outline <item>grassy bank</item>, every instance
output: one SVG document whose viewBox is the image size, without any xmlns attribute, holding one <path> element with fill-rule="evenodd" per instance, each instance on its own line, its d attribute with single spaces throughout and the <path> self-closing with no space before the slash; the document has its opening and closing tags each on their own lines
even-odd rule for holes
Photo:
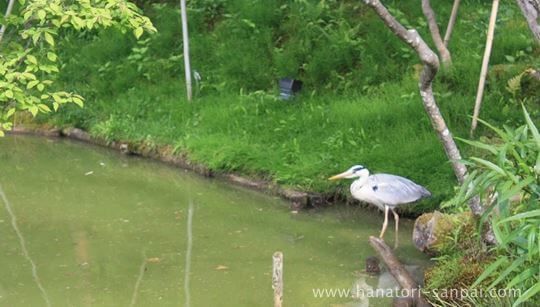
<svg viewBox="0 0 540 307">
<path fill-rule="evenodd" d="M 63 66 L 60 78 L 63 87 L 80 93 L 87 98 L 84 109 L 68 106 L 47 120 L 62 126 L 77 126 L 106 139 L 145 142 L 148 146 L 171 144 L 181 153 L 217 171 L 233 171 L 270 180 L 294 188 L 343 195 L 349 192 L 346 182 L 337 187 L 326 180 L 328 176 L 356 164 L 364 164 L 373 171 L 400 174 L 427 186 L 436 196 L 416 208 L 417 212 L 436 207 L 454 192 L 455 179 L 441 146 L 422 107 L 416 84 L 418 69 L 416 56 L 394 37 L 360 1 L 295 2 L 281 1 L 220 1 L 201 0 L 190 2 L 190 24 L 193 67 L 203 75 L 192 104 L 186 102 L 182 78 L 183 74 L 179 12 L 172 4 L 147 5 L 144 9 L 160 32 L 137 42 L 112 30 L 100 33 L 97 39 L 73 35 L 61 45 Z M 478 1 L 466 1 L 450 46 L 455 63 L 452 69 L 439 74 L 435 90 L 441 108 L 451 130 L 456 136 L 467 137 L 483 47 L 489 6 Z M 539 49 L 534 46 L 523 19 L 514 4 L 503 4 L 492 59 L 492 68 L 481 117 L 495 124 L 511 124 L 520 119 L 520 110 L 505 87 L 508 80 L 538 60 Z M 400 21 L 418 29 L 427 41 L 429 37 L 419 4 L 396 1 L 388 4 Z M 280 76 L 293 76 L 306 82 L 303 93 L 292 102 L 277 101 L 276 81 Z M 437 9 L 441 20 L 446 20 L 451 6 L 449 2 Z M 533 98 L 529 103 L 538 106 Z"/>
</svg>

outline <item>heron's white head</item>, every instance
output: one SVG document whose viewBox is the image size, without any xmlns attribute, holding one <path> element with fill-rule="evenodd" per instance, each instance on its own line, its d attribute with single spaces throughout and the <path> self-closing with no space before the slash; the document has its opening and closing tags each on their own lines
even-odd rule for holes
<svg viewBox="0 0 540 307">
<path fill-rule="evenodd" d="M 354 165 L 346 171 L 342 173 L 333 176 L 329 178 L 329 180 L 346 179 L 351 179 L 356 178 L 365 177 L 369 176 L 369 170 L 364 167 L 365 166 L 359 165 Z"/>
</svg>

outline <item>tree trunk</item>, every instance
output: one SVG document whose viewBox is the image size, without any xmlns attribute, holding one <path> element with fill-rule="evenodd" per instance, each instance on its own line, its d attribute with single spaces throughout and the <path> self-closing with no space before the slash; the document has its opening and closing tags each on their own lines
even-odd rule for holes
<svg viewBox="0 0 540 307">
<path fill-rule="evenodd" d="M 430 32 L 434 43 L 441 57 L 442 62 L 444 67 L 447 67 L 451 65 L 451 57 L 450 53 L 442 39 L 440 33 L 439 28 L 437 24 L 435 14 L 430 4 L 430 0 L 422 0 L 422 9 L 425 16 L 427 20 Z"/>
<path fill-rule="evenodd" d="M 450 18 L 447 27 L 444 38 L 444 44 L 447 48 L 449 43 L 454 26 L 456 21 L 458 10 L 460 4 L 460 0 L 454 0 L 454 3 L 452 9 Z"/>
<path fill-rule="evenodd" d="M 478 119 L 481 106 L 482 102 L 483 95 L 489 62 L 492 46 L 497 15 L 498 12 L 499 0 L 493 0 L 493 3 L 488 28 L 485 51 L 482 64 L 480 76 L 475 104 L 470 133 L 471 138 L 472 137 L 477 126 Z"/>
<path fill-rule="evenodd" d="M 523 14 L 527 21 L 529 27 L 537 41 L 540 43 L 540 26 L 539 22 L 540 14 L 540 0 L 516 0 L 516 1 L 520 8 Z"/>
<path fill-rule="evenodd" d="M 10 0 L 7 7 L 5 15 L 5 18 L 7 18 L 11 15 L 11 11 L 12 11 L 15 0 Z M 0 42 L 2 41 L 5 31 L 7 27 L 6 23 L 5 25 L 4 23 L 0 29 Z"/>
</svg>

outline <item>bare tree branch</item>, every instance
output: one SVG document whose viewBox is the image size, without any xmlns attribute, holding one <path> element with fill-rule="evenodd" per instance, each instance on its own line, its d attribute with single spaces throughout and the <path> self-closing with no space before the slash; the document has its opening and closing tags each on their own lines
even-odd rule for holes
<svg viewBox="0 0 540 307">
<path fill-rule="evenodd" d="M 456 21 L 458 10 L 460 4 L 460 0 L 454 0 L 450 18 L 447 27 L 444 38 L 444 44 L 447 48 L 450 40 L 453 29 Z"/>
<path fill-rule="evenodd" d="M 467 168 L 461 161 L 461 155 L 445 122 L 436 103 L 432 88 L 432 84 L 439 67 L 439 61 L 437 56 L 422 39 L 416 30 L 412 29 L 408 30 L 395 19 L 382 4 L 379 0 L 364 0 L 367 5 L 371 6 L 374 10 L 395 35 L 415 50 L 420 58 L 424 65 L 423 71 L 420 77 L 419 87 L 420 93 L 424 107 L 451 163 L 458 182 L 462 185 L 467 173 Z M 471 210 L 478 217 L 485 211 L 477 197 L 468 203 Z"/>
<path fill-rule="evenodd" d="M 540 43 L 540 26 L 539 22 L 540 14 L 540 0 L 516 0 L 516 1 L 520 8 L 523 14 L 527 21 L 529 27 L 537 41 Z"/>
<path fill-rule="evenodd" d="M 435 14 L 430 4 L 430 0 L 422 0 L 422 9 L 425 16 L 427 20 L 430 32 L 434 43 L 441 57 L 442 62 L 444 67 L 451 65 L 451 57 L 450 53 L 442 39 L 440 33 L 439 28 L 437 24 Z"/>
<path fill-rule="evenodd" d="M 420 77 L 419 87 L 424 107 L 438 136 L 444 147 L 446 153 L 451 162 L 456 176 L 459 182 L 463 182 L 467 171 L 465 165 L 460 162 L 461 155 L 444 120 L 436 103 L 432 89 L 432 82 L 439 68 L 439 61 L 437 56 L 422 39 L 416 30 L 412 29 L 408 30 L 395 19 L 381 3 L 379 0 L 365 0 L 365 3 L 372 7 L 392 32 L 416 51 L 424 65 L 423 71 Z"/>
<path fill-rule="evenodd" d="M 482 102 L 483 95 L 489 62 L 492 46 L 496 21 L 497 14 L 498 12 L 499 0 L 493 0 L 492 8 L 488 27 L 488 31 L 486 41 L 486 45 L 482 64 L 479 82 L 472 121 L 470 133 L 471 137 L 472 137 L 477 126 L 478 119 Z"/>
</svg>

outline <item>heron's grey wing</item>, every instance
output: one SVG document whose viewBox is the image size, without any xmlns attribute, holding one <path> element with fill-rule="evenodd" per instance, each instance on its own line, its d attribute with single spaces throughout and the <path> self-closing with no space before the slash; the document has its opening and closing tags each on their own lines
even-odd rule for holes
<svg viewBox="0 0 540 307">
<path fill-rule="evenodd" d="M 417 184 L 406 178 L 398 176 L 386 174 L 376 174 L 369 177 L 369 182 L 368 182 L 378 199 L 385 204 L 392 206 L 414 202 L 424 197 L 430 196 L 431 194 L 427 189 Z"/>
</svg>

